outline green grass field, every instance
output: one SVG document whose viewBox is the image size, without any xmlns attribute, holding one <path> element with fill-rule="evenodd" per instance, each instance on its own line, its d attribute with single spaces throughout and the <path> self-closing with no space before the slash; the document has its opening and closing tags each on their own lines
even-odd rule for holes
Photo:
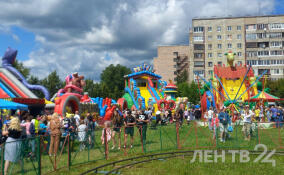
<svg viewBox="0 0 284 175">
<path fill-rule="evenodd" d="M 148 128 L 147 133 L 146 152 L 144 154 L 142 147 L 138 129 L 135 127 L 134 146 L 131 150 L 128 146 L 126 149 L 116 150 L 109 150 L 108 160 L 105 160 L 104 151 L 104 145 L 102 145 L 100 140 L 101 134 L 101 130 L 97 130 L 95 133 L 95 147 L 89 149 L 87 148 L 83 151 L 79 151 L 79 144 L 76 140 L 71 147 L 70 144 L 71 154 L 71 162 L 70 170 L 68 170 L 68 149 L 66 145 L 62 150 L 62 156 L 57 159 L 57 171 L 53 173 L 53 160 L 49 158 L 43 144 L 41 147 L 43 152 L 41 158 L 41 170 L 42 174 L 78 174 L 87 170 L 108 162 L 135 156 L 153 153 L 181 150 L 212 149 L 242 149 L 253 150 L 256 144 L 261 143 L 266 144 L 269 150 L 276 149 L 279 151 L 284 151 L 283 145 L 284 135 L 284 130 L 279 130 L 275 128 L 263 130 L 264 129 L 254 130 L 251 141 L 245 141 L 241 130 L 241 126 L 236 126 L 228 139 L 225 143 L 220 143 L 217 138 L 217 142 L 212 139 L 212 132 L 206 127 L 199 127 L 193 123 L 189 125 L 183 125 L 179 130 L 179 135 L 176 134 L 176 126 L 173 124 L 159 127 L 155 130 Z M 224 164 L 220 163 L 213 163 L 209 164 L 201 163 L 196 163 L 190 164 L 187 157 L 184 159 L 178 158 L 170 159 L 163 161 L 154 161 L 150 163 L 146 163 L 122 170 L 123 174 L 145 174 L 151 172 L 156 172 L 153 174 L 163 174 L 166 172 L 173 174 L 188 174 L 188 172 L 193 172 L 196 174 L 210 174 L 210 168 L 217 168 L 221 174 L 228 173 L 238 174 L 244 171 L 248 167 L 252 168 L 247 173 L 253 173 L 257 168 L 260 172 L 262 168 L 264 172 L 271 170 L 271 165 L 248 163 L 237 163 L 233 164 L 229 161 Z M 19 174 L 23 171 L 27 174 L 36 174 L 34 170 L 37 166 L 38 161 L 35 159 L 29 159 L 25 158 L 22 164 L 14 164 L 12 168 L 11 174 Z M 284 162 L 283 156 L 278 156 L 279 162 Z M 109 148 L 112 148 L 112 142 L 109 142 Z M 273 174 L 278 172 L 278 170 L 272 170 Z M 124 137 L 122 133 L 121 137 L 123 142 Z"/>
</svg>

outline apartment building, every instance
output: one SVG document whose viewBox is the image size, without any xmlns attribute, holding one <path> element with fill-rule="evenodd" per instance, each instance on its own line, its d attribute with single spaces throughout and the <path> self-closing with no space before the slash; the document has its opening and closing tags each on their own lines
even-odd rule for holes
<svg viewBox="0 0 284 175">
<path fill-rule="evenodd" d="M 183 72 L 184 71 L 190 72 L 189 71 L 189 45 L 184 45 L 186 46 L 159 46 L 157 50 L 157 57 L 155 57 L 153 61 L 154 69 L 156 70 L 155 74 L 156 73 L 162 76 L 162 80 L 169 81 L 167 80 L 172 80 L 176 81 L 177 76 Z"/>
<path fill-rule="evenodd" d="M 190 80 L 196 80 L 195 74 L 198 74 L 208 79 L 213 76 L 213 69 L 214 65 L 220 65 L 227 64 L 226 58 L 224 54 L 230 50 L 236 53 L 235 64 L 247 64 L 251 65 L 254 71 L 255 75 L 259 75 L 266 71 L 269 78 L 273 79 L 284 78 L 284 51 L 283 47 L 284 43 L 284 15 L 271 15 L 269 16 L 253 16 L 237 17 L 215 18 L 196 18 L 192 20 L 192 28 L 190 31 L 190 41 L 189 45 L 191 50 L 190 54 L 189 75 Z"/>
</svg>

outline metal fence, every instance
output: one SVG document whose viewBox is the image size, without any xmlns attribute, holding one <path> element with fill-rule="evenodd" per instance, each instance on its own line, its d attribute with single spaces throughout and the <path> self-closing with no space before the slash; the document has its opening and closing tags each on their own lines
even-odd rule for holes
<svg viewBox="0 0 284 175">
<path fill-rule="evenodd" d="M 79 140 L 77 136 L 81 133 L 76 132 L 68 133 L 65 137 L 61 136 L 57 156 L 49 155 L 50 136 L 40 136 L 18 140 L 20 144 L 20 149 L 14 151 L 18 151 L 19 159 L 15 162 L 10 164 L 7 174 L 36 174 L 34 175 L 46 174 L 76 165 L 83 164 L 89 162 L 130 155 L 144 154 L 151 152 L 159 152 L 171 150 L 218 149 L 242 149 L 253 150 L 255 146 L 260 143 L 265 144 L 269 150 L 275 149 L 284 151 L 283 141 L 284 137 L 284 132 L 282 127 L 283 123 L 253 123 L 251 131 L 251 141 L 244 140 L 243 126 L 238 122 L 233 125 L 233 131 L 228 133 L 225 142 L 220 142 L 220 132 L 219 128 L 209 130 L 206 122 L 192 122 L 181 126 L 177 123 L 154 126 L 149 124 L 148 126 L 133 126 L 133 143 L 131 147 L 131 131 L 124 127 L 115 129 L 120 131 L 120 133 L 116 132 L 115 138 L 116 140 L 116 147 L 113 147 L 113 142 L 110 132 L 114 132 L 114 128 L 97 128 L 92 131 L 86 131 L 86 136 L 84 140 Z M 12 142 L 1 144 L 1 173 L 4 174 L 5 160 L 5 147 L 7 148 Z M 120 150 L 118 145 L 119 136 L 121 140 Z"/>
</svg>

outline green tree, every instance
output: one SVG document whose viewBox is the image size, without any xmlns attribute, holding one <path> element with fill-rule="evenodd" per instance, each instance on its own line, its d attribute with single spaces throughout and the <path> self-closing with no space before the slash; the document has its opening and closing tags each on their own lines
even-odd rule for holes
<svg viewBox="0 0 284 175">
<path fill-rule="evenodd" d="M 109 92 L 109 97 L 112 96 L 112 98 L 116 99 L 122 96 L 124 91 L 124 75 L 130 74 L 131 72 L 132 71 L 128 68 L 119 64 L 118 64 L 115 66 L 112 64 L 105 68 L 101 74 L 101 79 L 103 94 L 105 94 L 105 92 Z M 104 89 L 104 87 L 107 87 L 107 89 Z"/>
<path fill-rule="evenodd" d="M 62 82 L 57 73 L 56 70 L 52 72 L 49 75 L 41 81 L 43 86 L 46 87 L 49 92 L 51 97 L 56 93 L 58 92 L 58 90 L 64 87 L 64 82 Z"/>
<path fill-rule="evenodd" d="M 41 80 L 40 80 L 36 77 L 32 75 L 31 75 L 29 79 L 28 78 L 28 83 L 34 85 L 41 85 L 42 84 Z M 32 90 L 32 91 L 36 96 L 40 98 L 44 98 L 44 95 L 41 91 L 37 90 Z"/>
<path fill-rule="evenodd" d="M 178 93 L 177 96 L 182 97 L 188 97 L 189 101 L 193 103 L 194 104 L 198 104 L 200 101 L 200 99 L 198 85 L 194 82 L 192 80 L 191 84 L 190 84 L 186 82 L 180 83 L 177 85 L 178 89 Z"/>
<path fill-rule="evenodd" d="M 16 60 L 15 60 L 13 64 L 13 68 L 14 67 L 27 79 L 28 79 L 30 74 L 30 70 L 31 69 L 24 67 L 23 63 Z"/>
<path fill-rule="evenodd" d="M 270 90 L 270 92 L 271 94 L 276 96 L 280 98 L 284 98 L 284 78 L 280 79 L 279 79 L 275 81 L 272 81 L 270 80 L 266 82 L 266 88 L 267 86 Z M 283 105 L 284 105 L 284 101 L 279 102 Z"/>
<path fill-rule="evenodd" d="M 198 87 L 198 83 L 197 85 L 194 81 L 192 81 L 189 87 L 189 97 L 190 101 L 194 104 L 198 104 L 200 101 L 200 96 Z"/>
</svg>

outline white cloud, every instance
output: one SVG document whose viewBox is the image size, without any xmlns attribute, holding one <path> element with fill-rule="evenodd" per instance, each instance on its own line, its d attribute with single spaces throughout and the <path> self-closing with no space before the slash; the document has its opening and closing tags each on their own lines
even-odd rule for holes
<svg viewBox="0 0 284 175">
<path fill-rule="evenodd" d="M 40 48 L 31 52 L 28 60 L 24 61 L 24 64 L 32 69 L 32 73 L 42 78 L 46 76 L 53 70 L 57 70 L 62 79 L 68 74 L 76 71 L 98 82 L 101 71 L 110 64 L 122 64 L 130 67 L 143 61 L 152 62 L 152 58 L 156 56 L 156 46 L 161 45 L 188 44 L 188 36 L 191 19 L 196 16 L 220 16 L 229 15 L 240 16 L 248 14 L 268 14 L 272 12 L 274 8 L 274 0 L 237 0 L 233 1 L 215 0 L 137 0 L 113 1 L 109 4 L 106 0 L 98 1 L 89 0 L 81 1 L 51 0 L 29 0 L 25 1 L 17 0 L 12 1 L 0 1 L 0 19 L 2 23 L 0 26 L 0 31 L 9 31 L 6 26 L 16 25 L 34 33 L 35 35 L 35 41 L 40 43 Z M 107 52 L 112 59 L 108 60 L 104 59 Z"/>
</svg>

